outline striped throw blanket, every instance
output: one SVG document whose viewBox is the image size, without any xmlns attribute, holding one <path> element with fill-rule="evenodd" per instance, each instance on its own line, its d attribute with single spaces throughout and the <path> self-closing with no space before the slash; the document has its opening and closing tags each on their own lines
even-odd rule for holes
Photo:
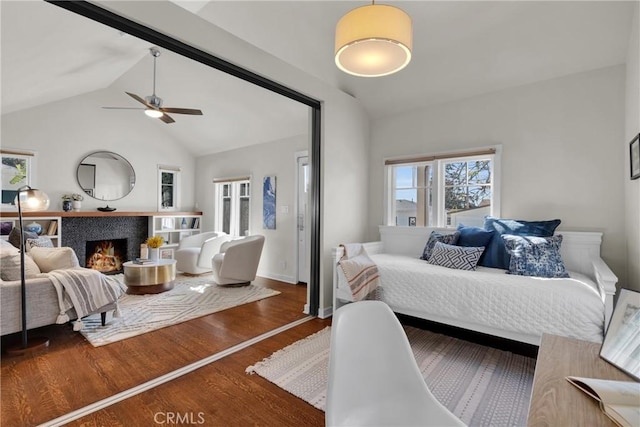
<svg viewBox="0 0 640 427">
<path fill-rule="evenodd" d="M 378 269 L 375 263 L 367 254 L 362 244 L 358 243 L 352 243 L 339 245 L 344 248 L 344 254 L 338 262 L 344 273 L 352 293 L 353 301 L 359 301 L 364 299 L 377 289 L 380 281 Z"/>
<path fill-rule="evenodd" d="M 60 313 L 56 322 L 60 324 L 70 321 L 66 311 L 72 307 L 75 309 L 78 318 L 74 325 L 74 330 L 81 330 L 83 326 L 81 318 L 90 314 L 96 313 L 100 308 L 116 302 L 116 311 L 113 316 L 117 318 L 117 301 L 122 292 L 118 282 L 96 270 L 84 268 L 72 268 L 50 271 L 48 274 L 57 292 L 60 309 Z"/>
</svg>

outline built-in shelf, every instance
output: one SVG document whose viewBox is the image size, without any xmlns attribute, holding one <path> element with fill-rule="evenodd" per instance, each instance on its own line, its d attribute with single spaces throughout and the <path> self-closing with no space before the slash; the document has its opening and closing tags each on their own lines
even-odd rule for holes
<svg viewBox="0 0 640 427">
<path fill-rule="evenodd" d="M 182 212 L 165 212 L 133 211 L 130 212 L 117 210 L 112 212 L 90 211 L 52 211 L 30 212 L 23 212 L 23 217 L 48 217 L 50 216 L 61 217 L 115 217 L 134 216 L 139 217 L 168 216 L 187 216 L 202 215 L 202 212 L 194 212 L 190 211 Z M 17 211 L 2 211 L 0 214 L 0 218 L 11 217 L 17 217 L 18 215 Z"/>
<path fill-rule="evenodd" d="M 181 239 L 201 232 L 201 225 L 202 217 L 201 213 L 193 212 L 173 212 L 169 213 L 161 213 L 158 215 L 154 215 L 149 218 L 149 235 L 152 236 L 158 235 L 163 237 L 165 244 L 160 248 L 175 249 L 178 245 Z"/>
<path fill-rule="evenodd" d="M 47 237 L 50 238 L 54 246 L 61 247 L 61 218 L 58 216 L 44 216 L 41 214 L 49 212 L 36 212 L 40 215 L 30 215 L 27 217 L 23 214 L 23 227 L 27 230 L 32 223 L 36 223 L 40 225 L 41 229 L 39 236 Z M 19 218 L 16 211 L 11 213 L 14 215 L 2 215 L 2 223 L 11 223 L 9 227 L 2 227 L 3 233 L 8 233 L 6 234 L 0 235 L 0 239 L 4 240 L 8 240 L 8 234 L 12 228 L 17 227 L 19 228 Z"/>
</svg>

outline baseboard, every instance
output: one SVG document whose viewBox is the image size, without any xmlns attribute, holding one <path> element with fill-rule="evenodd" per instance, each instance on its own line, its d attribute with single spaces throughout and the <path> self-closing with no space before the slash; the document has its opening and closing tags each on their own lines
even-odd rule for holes
<svg viewBox="0 0 640 427">
<path fill-rule="evenodd" d="M 333 313 L 333 309 L 332 306 L 329 306 L 319 311 L 318 316 L 319 318 L 324 319 L 331 317 Z"/>
<path fill-rule="evenodd" d="M 292 284 L 296 284 L 298 283 L 295 279 L 294 277 L 281 275 L 258 272 L 258 276 L 266 278 Z"/>
</svg>

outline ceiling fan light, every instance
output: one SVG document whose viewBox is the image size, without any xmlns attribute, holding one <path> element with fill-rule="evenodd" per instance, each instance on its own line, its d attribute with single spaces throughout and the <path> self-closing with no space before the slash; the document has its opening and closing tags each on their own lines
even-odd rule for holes
<svg viewBox="0 0 640 427">
<path fill-rule="evenodd" d="M 145 114 L 150 117 L 154 118 L 158 118 L 162 117 L 164 113 L 161 111 L 154 109 L 149 108 L 145 110 Z"/>
<path fill-rule="evenodd" d="M 356 8 L 347 13 L 341 18 L 336 27 L 335 46 L 335 61 L 338 68 L 345 72 L 356 76 L 369 77 L 376 77 L 388 75 L 399 71 L 408 65 L 411 59 L 412 41 L 412 21 L 408 14 L 395 6 L 373 4 Z"/>
</svg>

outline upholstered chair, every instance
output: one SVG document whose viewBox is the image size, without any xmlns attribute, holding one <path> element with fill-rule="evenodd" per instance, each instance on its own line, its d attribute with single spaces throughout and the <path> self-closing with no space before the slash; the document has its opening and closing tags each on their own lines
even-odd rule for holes
<svg viewBox="0 0 640 427">
<path fill-rule="evenodd" d="M 211 271 L 212 259 L 219 251 L 222 244 L 232 239 L 233 237 L 223 232 L 206 232 L 186 237 L 180 240 L 179 245 L 175 252 L 176 266 L 177 270 L 187 274 L 196 275 L 206 273 Z"/>
<path fill-rule="evenodd" d="M 214 256 L 212 262 L 213 273 L 215 282 L 220 285 L 248 284 L 255 279 L 265 239 L 263 235 L 252 235 L 224 243 L 220 249 L 220 253 Z"/>
<path fill-rule="evenodd" d="M 362 301 L 343 306 L 334 313 L 330 350 L 326 412 L 325 421 L 327 426 L 380 426 L 384 425 L 429 426 L 465 426 L 462 422 L 438 401 L 430 391 L 420 371 L 403 328 L 389 307 L 381 301 Z"/>
</svg>

